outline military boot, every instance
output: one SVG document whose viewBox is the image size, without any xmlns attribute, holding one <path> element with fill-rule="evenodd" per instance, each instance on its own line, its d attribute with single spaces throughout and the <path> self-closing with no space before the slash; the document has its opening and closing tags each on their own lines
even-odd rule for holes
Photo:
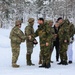
<svg viewBox="0 0 75 75">
<path fill-rule="evenodd" d="M 63 61 L 62 65 L 68 65 L 67 61 Z"/>
<path fill-rule="evenodd" d="M 31 58 L 31 53 L 30 56 L 30 63 L 32 66 L 36 65 L 32 63 Z"/>
<path fill-rule="evenodd" d="M 27 54 L 26 59 L 27 57 L 27 65 L 29 66 L 34 65 L 36 65 L 31 62 L 31 54 Z"/>
<path fill-rule="evenodd" d="M 53 61 L 50 61 L 50 63 L 53 63 Z"/>
<path fill-rule="evenodd" d="M 63 63 L 62 59 L 61 62 L 58 63 L 58 65 L 62 65 Z"/>
<path fill-rule="evenodd" d="M 28 54 L 26 55 L 27 65 L 31 66 L 29 65 L 31 65 L 30 62 L 31 64 L 30 59 L 30 55 Z"/>
<path fill-rule="evenodd" d="M 72 64 L 72 61 L 67 62 L 70 64 Z"/>
<path fill-rule="evenodd" d="M 45 68 L 46 66 L 46 64 L 43 60 L 43 64 L 40 66 L 38 67 L 41 68 Z"/>
<path fill-rule="evenodd" d="M 14 68 L 19 68 L 20 66 L 15 63 L 13 63 L 12 66 Z"/>
<path fill-rule="evenodd" d="M 47 64 L 46 64 L 45 68 L 50 68 L 51 66 L 51 64 L 49 63 Z"/>
</svg>

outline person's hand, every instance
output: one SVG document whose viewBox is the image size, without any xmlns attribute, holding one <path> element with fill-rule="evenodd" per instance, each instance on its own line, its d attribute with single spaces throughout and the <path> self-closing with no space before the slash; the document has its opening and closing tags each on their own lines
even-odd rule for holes
<svg viewBox="0 0 75 75">
<path fill-rule="evenodd" d="M 46 42 L 46 46 L 49 46 L 49 44 L 50 43 Z"/>
<path fill-rule="evenodd" d="M 65 43 L 67 43 L 67 40 L 64 40 Z"/>
<path fill-rule="evenodd" d="M 36 39 L 34 39 L 33 44 L 37 45 L 38 43 Z"/>
<path fill-rule="evenodd" d="M 35 40 L 32 42 L 37 43 L 37 41 Z"/>
<path fill-rule="evenodd" d="M 30 34 L 28 37 L 30 41 L 32 37 L 31 36 Z"/>
</svg>

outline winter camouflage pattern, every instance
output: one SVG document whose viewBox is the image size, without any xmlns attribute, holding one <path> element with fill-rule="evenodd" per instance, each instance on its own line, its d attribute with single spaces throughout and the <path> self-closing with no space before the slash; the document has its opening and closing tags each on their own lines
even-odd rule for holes
<svg viewBox="0 0 75 75">
<path fill-rule="evenodd" d="M 17 62 L 20 50 L 20 46 L 21 42 L 24 42 L 25 40 L 25 36 L 23 32 L 16 26 L 11 30 L 10 37 L 11 41 L 12 53 L 12 63 L 16 63 Z"/>
</svg>

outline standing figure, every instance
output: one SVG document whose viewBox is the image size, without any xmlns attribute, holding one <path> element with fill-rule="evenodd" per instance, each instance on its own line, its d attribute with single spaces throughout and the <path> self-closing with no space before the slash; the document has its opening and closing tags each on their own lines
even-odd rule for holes
<svg viewBox="0 0 75 75">
<path fill-rule="evenodd" d="M 59 30 L 59 23 L 56 23 L 53 28 L 54 28 L 55 34 L 56 34 L 56 38 L 54 42 L 53 43 L 53 49 L 55 45 L 56 51 L 56 61 L 59 61 L 59 38 L 58 34 Z"/>
<path fill-rule="evenodd" d="M 51 50 L 50 51 L 51 43 L 52 42 L 50 42 L 52 38 L 52 34 L 48 24 L 46 23 L 45 25 L 44 20 L 43 18 L 39 18 L 38 21 L 39 25 L 37 30 L 36 31 L 34 35 L 35 37 L 39 36 L 40 42 L 40 50 L 41 48 L 40 52 L 42 63 L 42 65 L 38 67 L 42 68 L 40 67 L 49 68 L 51 67 L 50 61 L 51 55 L 50 56 Z"/>
<path fill-rule="evenodd" d="M 31 56 L 33 52 L 34 42 L 36 43 L 36 41 L 33 35 L 34 35 L 34 27 L 33 29 L 34 22 L 34 18 L 29 18 L 28 23 L 28 27 L 27 25 L 25 29 L 26 41 L 27 51 L 26 58 L 28 67 L 29 66 L 34 65 L 36 64 L 33 64 L 31 60 Z M 31 39 L 31 37 L 32 37 L 32 38 Z"/>
<path fill-rule="evenodd" d="M 52 37 L 52 39 L 50 38 L 51 39 L 50 41 L 51 47 L 50 47 L 50 54 L 51 56 L 50 57 L 52 56 L 53 48 L 54 48 L 53 43 L 55 41 L 56 38 L 56 35 L 53 27 L 53 21 L 52 20 L 46 20 L 47 23 L 49 28 L 50 28 L 50 32 L 51 32 L 51 34 L 49 34 L 51 38 Z M 50 60 L 51 63 L 53 63 L 53 61 L 52 60 Z M 52 34 L 52 35 L 51 35 Z"/>
<path fill-rule="evenodd" d="M 20 53 L 20 44 L 25 41 L 25 37 L 24 33 L 20 30 L 21 26 L 21 21 L 19 20 L 18 19 L 15 23 L 15 27 L 11 30 L 10 37 L 11 41 L 12 55 L 12 67 L 17 68 L 20 66 L 16 64 Z"/>
<path fill-rule="evenodd" d="M 57 64 L 62 65 L 60 64 L 64 65 L 68 65 L 67 60 L 67 50 L 69 42 L 70 37 L 69 32 L 69 24 L 68 20 L 64 20 L 60 17 L 61 18 L 57 18 L 59 19 L 57 20 L 60 25 L 60 28 L 58 34 L 59 38 L 60 52 L 60 56 L 61 62 Z"/>
</svg>

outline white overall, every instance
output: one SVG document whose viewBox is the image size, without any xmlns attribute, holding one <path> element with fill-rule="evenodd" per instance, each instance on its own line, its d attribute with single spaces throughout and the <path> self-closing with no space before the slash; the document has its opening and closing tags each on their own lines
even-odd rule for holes
<svg viewBox="0 0 75 75">
<path fill-rule="evenodd" d="M 73 44 L 71 42 L 68 46 L 68 50 L 67 53 L 68 59 L 69 61 L 73 61 L 73 52 L 72 48 Z"/>
</svg>

